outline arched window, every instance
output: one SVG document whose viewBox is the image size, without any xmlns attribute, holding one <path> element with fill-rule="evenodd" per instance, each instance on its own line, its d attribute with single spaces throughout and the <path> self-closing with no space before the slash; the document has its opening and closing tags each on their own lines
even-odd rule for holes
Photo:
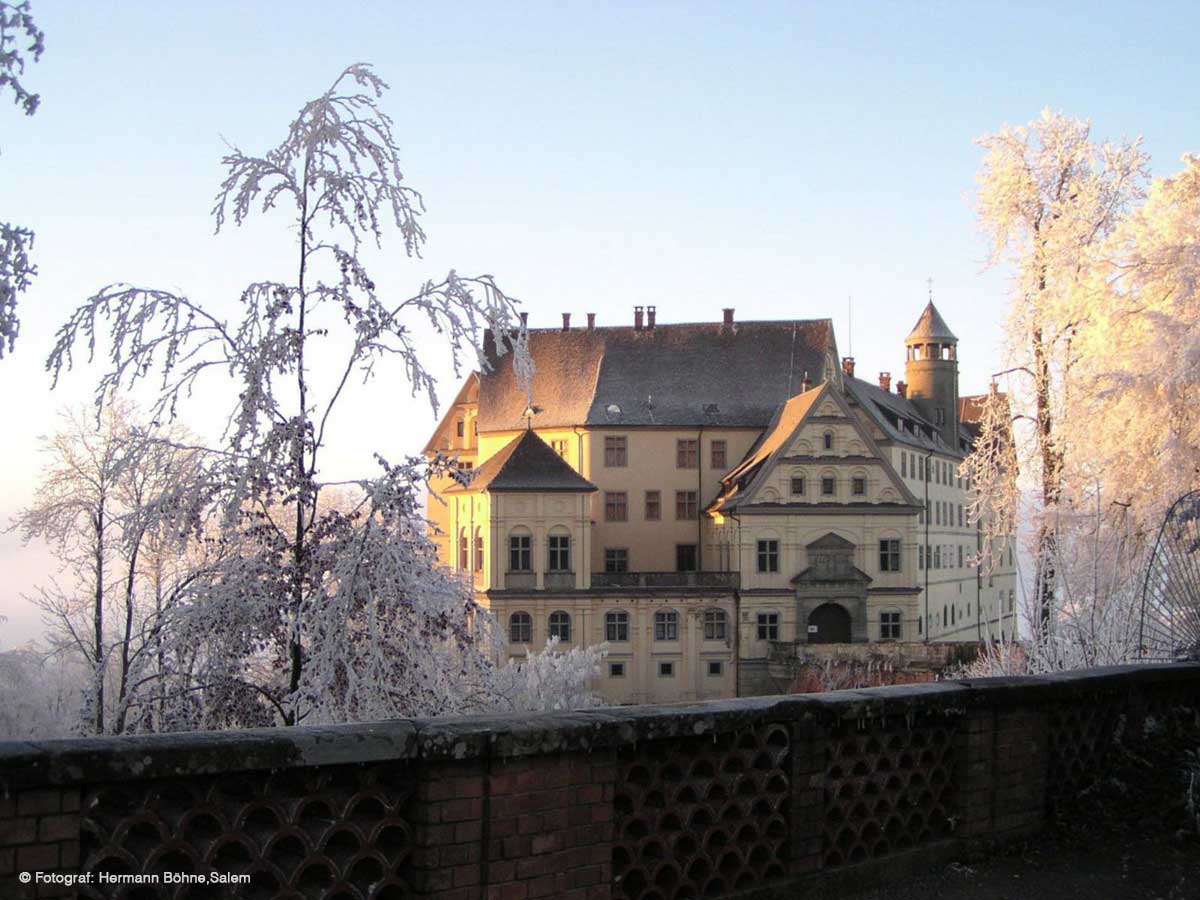
<svg viewBox="0 0 1200 900">
<path fill-rule="evenodd" d="M 725 640 L 727 636 L 727 616 L 724 610 L 717 608 L 704 610 L 703 620 L 704 634 L 704 640 Z"/>
<path fill-rule="evenodd" d="M 823 435 L 823 448 L 826 450 L 832 450 L 833 446 L 834 436 L 832 432 L 827 431 Z"/>
<path fill-rule="evenodd" d="M 608 611 L 605 616 L 605 639 L 609 642 L 627 642 L 629 638 L 629 613 L 622 611 Z"/>
<path fill-rule="evenodd" d="M 655 641 L 673 641 L 678 640 L 679 616 L 675 610 L 662 610 L 654 613 Z"/>
<path fill-rule="evenodd" d="M 470 567 L 468 552 L 468 540 L 466 528 L 461 528 L 459 535 L 459 555 L 458 568 L 462 571 L 468 571 Z"/>
<path fill-rule="evenodd" d="M 531 615 L 525 612 L 515 612 L 510 615 L 509 624 L 509 642 L 513 644 L 523 643 L 527 644 L 532 642 L 532 631 L 533 621 Z"/>
<path fill-rule="evenodd" d="M 570 562 L 570 535 L 565 529 L 555 528 L 548 537 L 548 571 L 555 572 L 567 572 L 571 571 Z"/>
<path fill-rule="evenodd" d="M 555 611 L 550 614 L 549 621 L 549 636 L 552 638 L 557 638 L 564 643 L 569 643 L 571 640 L 571 623 L 569 614 L 564 611 Z"/>
<path fill-rule="evenodd" d="M 474 534 L 474 572 L 482 572 L 484 561 L 484 548 L 482 532 L 480 528 L 476 527 Z"/>
<path fill-rule="evenodd" d="M 509 542 L 509 572 L 528 572 L 532 570 L 531 550 L 532 546 L 532 536 L 528 529 L 522 528 L 517 528 L 510 533 Z"/>
</svg>

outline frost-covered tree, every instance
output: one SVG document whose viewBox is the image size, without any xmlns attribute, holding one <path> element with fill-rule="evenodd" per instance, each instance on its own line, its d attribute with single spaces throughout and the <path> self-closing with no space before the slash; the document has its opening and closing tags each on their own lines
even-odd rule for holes
<svg viewBox="0 0 1200 900">
<path fill-rule="evenodd" d="M 37 27 L 31 15 L 29 2 L 14 3 L 0 0 L 0 98 L 8 88 L 12 93 L 16 104 L 28 116 L 37 110 L 40 100 L 39 95 L 29 92 L 22 83 L 27 61 L 39 59 L 44 49 L 44 35 Z M 11 351 L 19 331 L 19 320 L 16 313 L 17 295 L 28 288 L 37 270 L 28 256 L 34 241 L 33 231 L 15 224 L 0 221 L 0 359 L 7 350 Z"/>
<path fill-rule="evenodd" d="M 353 65 L 298 114 L 280 145 L 258 157 L 233 148 L 224 159 L 226 175 L 213 206 L 217 229 L 276 209 L 288 218 L 296 259 L 290 275 L 251 284 L 241 293 L 239 318 L 231 322 L 186 296 L 124 284 L 107 286 L 81 306 L 63 327 L 47 365 L 56 377 L 72 363 L 73 348 L 104 342 L 109 364 L 99 383 L 98 400 L 155 372 L 161 391 L 152 414 L 165 419 L 198 386 L 235 382 L 227 429 L 198 482 L 161 509 L 176 525 L 203 534 L 206 510 L 219 510 L 224 538 L 234 550 L 170 613 L 170 634 L 206 723 L 259 723 L 265 714 L 280 724 L 434 714 L 493 707 L 502 700 L 495 662 L 499 639 L 489 614 L 476 604 L 468 585 L 438 564 L 419 502 L 430 467 L 418 458 L 394 464 L 378 455 L 379 474 L 342 484 L 358 490 L 353 504 L 326 502 L 332 485 L 319 476 L 336 408 L 352 378 L 371 378 L 380 363 L 395 363 L 415 394 L 427 395 L 436 410 L 435 382 L 414 328 L 422 321 L 443 337 L 457 371 L 465 353 L 481 367 L 483 330 L 491 328 L 502 351 L 515 350 L 518 372 L 527 380 L 531 369 L 513 303 L 488 276 L 462 277 L 454 271 L 406 296 L 380 290 L 359 256 L 365 244 L 379 245 L 387 228 L 398 230 L 408 256 L 417 255 L 425 237 L 419 223 L 423 200 L 403 179 L 391 120 L 377 105 L 386 86 L 367 65 Z"/>
<path fill-rule="evenodd" d="M 1057 588 L 1057 512 L 1063 493 L 1068 449 L 1060 425 L 1073 398 L 1079 336 L 1092 312 L 1087 288 L 1105 242 L 1127 211 L 1142 195 L 1147 163 L 1139 141 L 1097 144 L 1090 137 L 1090 123 L 1047 110 L 1026 126 L 1006 127 L 977 141 L 986 153 L 978 178 L 978 221 L 990 240 L 990 263 L 1008 263 L 1013 275 L 1006 341 L 1012 376 L 1009 392 L 1021 474 L 1036 493 L 1034 600 L 1037 608 L 1032 620 L 1037 642 L 1049 637 Z M 1009 522 L 1019 503 L 1015 480 L 1001 467 L 975 466 L 973 483 L 988 496 L 995 512 L 990 528 Z"/>
<path fill-rule="evenodd" d="M 0 650 L 0 740 L 31 740 L 64 737 L 77 733 L 79 697 L 89 676 L 72 659 L 48 658 L 32 649 Z"/>
<path fill-rule="evenodd" d="M 39 588 L 32 600 L 43 612 L 48 629 L 46 650 L 51 656 L 84 666 L 90 674 L 78 727 L 87 733 L 126 732 L 130 710 L 146 680 L 145 672 L 162 624 L 163 604 L 148 602 L 143 596 L 146 564 L 153 558 L 178 558 L 179 542 L 162 528 L 157 504 L 187 484 L 198 463 L 197 454 L 176 447 L 164 434 L 152 436 L 139 428 L 132 405 L 116 399 L 104 408 L 99 418 L 84 410 L 62 413 L 60 430 L 42 441 L 47 460 L 32 503 L 13 520 L 25 540 L 46 540 L 61 565 L 60 577 Z"/>
<path fill-rule="evenodd" d="M 1123 219 L 1104 246 L 1103 265 L 1095 267 L 1088 293 L 1089 317 L 1077 340 L 1079 390 L 1065 422 L 1074 443 L 1087 453 L 1085 477 L 1099 485 L 1109 499 L 1120 504 L 1142 531 L 1154 533 L 1166 509 L 1178 497 L 1200 486 L 1200 403 L 1196 395 L 1200 379 L 1200 157 L 1186 155 L 1180 172 L 1152 180 L 1145 202 Z"/>
</svg>

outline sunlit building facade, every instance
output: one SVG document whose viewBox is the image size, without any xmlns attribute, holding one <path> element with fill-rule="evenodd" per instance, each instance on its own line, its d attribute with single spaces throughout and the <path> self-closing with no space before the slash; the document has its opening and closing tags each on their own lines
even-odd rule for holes
<svg viewBox="0 0 1200 900">
<path fill-rule="evenodd" d="M 970 487 L 957 472 L 973 438 L 979 398 L 958 395 L 957 339 L 930 302 L 905 340 L 905 380 L 893 384 L 887 371 L 871 383 L 856 377 L 854 359 L 839 359 L 831 320 L 736 322 L 731 309 L 716 323 L 659 324 L 653 307 L 635 309 L 633 325 L 570 327 L 528 330 L 535 371 L 530 394 L 517 381 L 510 356 L 487 344 L 490 370 L 469 377 L 425 448 L 455 458 L 462 477 L 434 482 L 428 510 L 443 561 L 466 576 L 505 630 L 513 657 L 541 648 L 552 635 L 568 646 L 608 643 L 598 689 L 611 702 L 654 702 L 728 697 L 773 690 L 768 660 L 795 645 L 922 644 L 977 641 L 1013 633 L 1016 583 L 1009 554 L 986 574 L 973 567 L 980 532 L 969 520 Z"/>
</svg>

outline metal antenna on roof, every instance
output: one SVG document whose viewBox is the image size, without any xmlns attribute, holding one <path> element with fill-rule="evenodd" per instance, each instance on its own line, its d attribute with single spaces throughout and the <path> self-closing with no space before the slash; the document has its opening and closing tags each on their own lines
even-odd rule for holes
<svg viewBox="0 0 1200 900">
<path fill-rule="evenodd" d="M 853 357 L 852 340 L 852 294 L 848 294 L 848 356 Z"/>
</svg>

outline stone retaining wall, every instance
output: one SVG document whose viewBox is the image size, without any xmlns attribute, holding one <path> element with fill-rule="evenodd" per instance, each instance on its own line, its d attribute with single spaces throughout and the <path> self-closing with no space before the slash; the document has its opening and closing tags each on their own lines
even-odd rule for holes
<svg viewBox="0 0 1200 900">
<path fill-rule="evenodd" d="M 1200 700 L 1200 665 L 1178 664 L 655 707 L 629 707 L 570 713 L 400 721 L 350 726 L 0 744 L 0 897 L 284 897 L 524 900 L 541 897 L 653 900 L 735 896 L 792 896 L 801 882 L 811 889 L 894 878 L 903 870 L 948 858 L 969 842 L 1005 841 L 1043 828 L 1056 801 L 1101 772 L 1115 740 L 1136 741 L 1147 721 L 1195 714 Z M 250 875 L 249 885 L 166 883 L 164 873 Z M 89 877 L 91 884 L 21 884 L 15 876 L 28 870 Z M 156 886 L 101 883 L 101 873 L 160 877 Z"/>
</svg>

